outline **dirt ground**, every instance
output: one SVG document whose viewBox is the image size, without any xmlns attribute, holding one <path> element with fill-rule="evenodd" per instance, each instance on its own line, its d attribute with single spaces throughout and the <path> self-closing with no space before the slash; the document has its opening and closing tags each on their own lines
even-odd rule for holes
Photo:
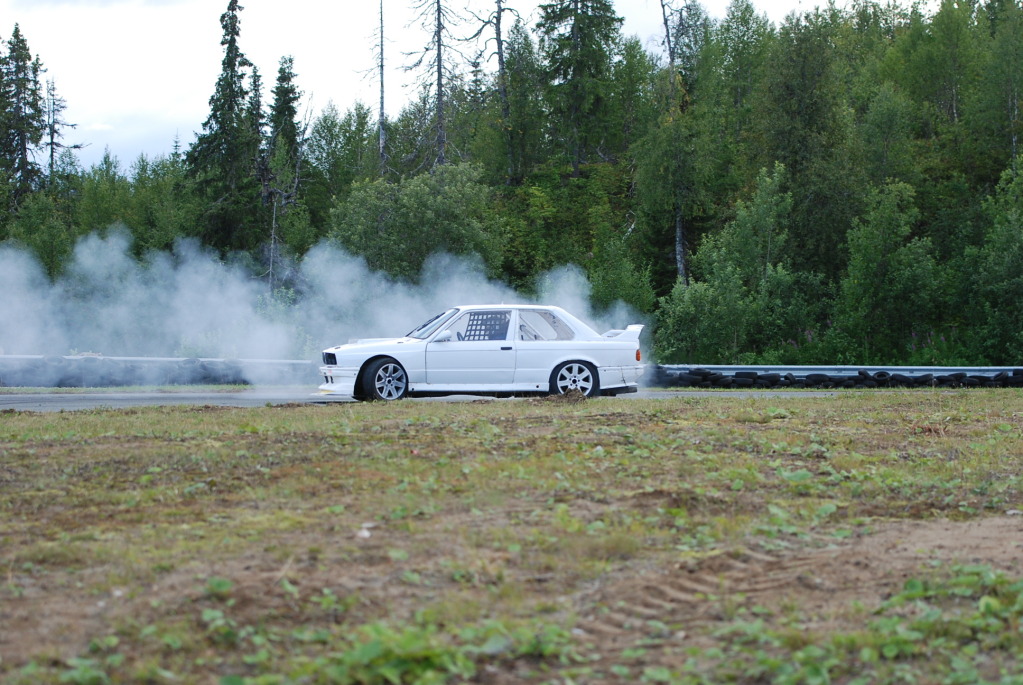
<svg viewBox="0 0 1023 685">
<path fill-rule="evenodd" d="M 641 642 L 649 647 L 642 658 L 671 667 L 672 651 L 650 646 L 712 646 L 714 629 L 728 618 L 722 607 L 759 606 L 776 612 L 787 606 L 798 606 L 802 616 L 812 622 L 807 628 L 823 631 L 855 629 L 856 615 L 849 610 L 858 601 L 868 612 L 902 588 L 906 580 L 940 564 L 986 564 L 1015 578 L 1023 567 L 1023 515 L 1012 514 L 963 522 L 902 520 L 873 522 L 844 539 L 796 539 L 780 550 L 739 549 L 695 560 L 625 563 L 596 580 L 571 582 L 559 579 L 557 567 L 546 577 L 517 578 L 534 596 L 546 594 L 564 610 L 552 613 L 552 620 L 569 621 L 578 641 L 610 663 L 621 663 L 622 652 Z M 385 551 L 401 532 L 389 530 L 386 544 L 369 535 L 354 543 L 346 530 L 347 544 L 365 545 L 358 564 L 333 562 L 326 556 L 317 560 L 276 559 L 260 554 L 210 564 L 208 568 L 186 567 L 160 576 L 143 590 L 113 587 L 105 595 L 83 594 L 77 588 L 92 586 L 89 576 L 106 572 L 102 568 L 27 576 L 5 568 L 8 585 L 18 584 L 22 592 L 0 604 L 0 657 L 8 668 L 38 658 L 65 659 L 87 650 L 89 642 L 127 620 L 144 625 L 150 618 L 194 614 L 202 592 L 197 579 L 215 573 L 234 580 L 234 613 L 254 619 L 270 615 L 286 622 L 289 600 L 273 590 L 285 576 L 293 579 L 299 590 L 327 585 L 357 593 L 361 599 L 355 610 L 370 619 L 388 615 L 407 617 L 429 600 L 434 589 L 404 584 Z M 520 682 L 523 674 L 493 672 L 481 674 L 483 682 Z"/>
<path fill-rule="evenodd" d="M 609 611 L 590 610 L 577 627 L 606 643 L 628 641 L 654 618 L 666 623 L 681 623 L 689 628 L 673 637 L 683 640 L 693 637 L 699 627 L 711 626 L 725 617 L 713 613 L 719 607 L 706 598 L 730 596 L 746 606 L 761 606 L 775 610 L 786 604 L 798 606 L 804 616 L 814 617 L 816 624 L 806 625 L 807 629 L 838 628 L 846 620 L 851 606 L 857 601 L 871 610 L 902 589 L 906 580 L 938 565 L 986 564 L 1015 578 L 1023 567 L 1023 516 L 1003 516 L 964 522 L 938 521 L 896 521 L 875 524 L 872 531 L 816 550 L 793 550 L 779 554 L 748 552 L 720 555 L 700 562 L 650 570 L 621 578 L 592 592 L 580 602 L 595 608 L 611 607 Z"/>
</svg>

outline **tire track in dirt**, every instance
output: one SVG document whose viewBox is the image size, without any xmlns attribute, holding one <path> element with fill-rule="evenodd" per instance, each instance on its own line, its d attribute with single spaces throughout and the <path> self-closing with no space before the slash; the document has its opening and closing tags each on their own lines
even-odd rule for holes
<svg viewBox="0 0 1023 685">
<path fill-rule="evenodd" d="M 861 629 L 864 607 L 868 612 L 905 586 L 905 581 L 953 564 L 987 564 L 1011 577 L 1019 577 L 1023 562 L 1023 518 L 1005 516 L 964 522 L 936 521 L 881 521 L 852 539 L 837 541 L 821 537 L 804 541 L 805 547 L 781 553 L 764 553 L 742 548 L 660 570 L 648 570 L 616 581 L 577 598 L 580 608 L 574 629 L 581 642 L 600 654 L 597 668 L 629 661 L 625 651 L 642 645 L 646 660 L 672 661 L 672 647 L 710 647 L 716 642 L 715 629 L 727 625 L 741 608 L 762 607 L 772 614 L 783 612 L 786 605 L 799 606 L 802 627 L 807 630 Z M 663 650 L 658 658 L 651 652 Z"/>
</svg>

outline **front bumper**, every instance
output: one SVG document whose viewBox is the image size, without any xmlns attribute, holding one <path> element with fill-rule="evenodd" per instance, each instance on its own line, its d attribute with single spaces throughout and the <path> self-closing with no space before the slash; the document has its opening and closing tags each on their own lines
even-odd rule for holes
<svg viewBox="0 0 1023 685">
<path fill-rule="evenodd" d="M 349 397 L 354 396 L 356 379 L 359 369 L 334 366 L 322 366 L 319 370 L 324 383 L 319 386 L 319 395 L 341 395 Z"/>
</svg>

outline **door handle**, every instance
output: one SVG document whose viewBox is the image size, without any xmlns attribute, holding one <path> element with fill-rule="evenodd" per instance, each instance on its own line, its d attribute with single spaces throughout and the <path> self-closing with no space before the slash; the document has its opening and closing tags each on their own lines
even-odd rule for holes
<svg viewBox="0 0 1023 685">
<path fill-rule="evenodd" d="M 501 349 L 503 351 L 508 351 L 514 349 L 510 346 L 502 346 Z"/>
</svg>

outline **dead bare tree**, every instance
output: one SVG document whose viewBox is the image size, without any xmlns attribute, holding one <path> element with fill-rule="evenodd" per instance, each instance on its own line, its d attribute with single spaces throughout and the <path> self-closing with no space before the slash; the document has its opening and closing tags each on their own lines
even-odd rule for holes
<svg viewBox="0 0 1023 685">
<path fill-rule="evenodd" d="M 384 19 L 383 0 L 380 0 L 379 7 L 378 63 L 379 77 L 379 102 L 378 125 L 379 173 L 381 177 L 386 176 L 388 170 L 389 162 L 386 145 L 387 141 L 385 108 L 384 51 Z"/>
<path fill-rule="evenodd" d="M 418 14 L 412 22 L 418 22 L 426 29 L 430 31 L 431 38 L 419 53 L 405 53 L 410 56 L 417 55 L 416 61 L 405 67 L 406 71 L 417 71 L 424 68 L 427 81 L 432 83 L 434 102 L 434 125 L 435 165 L 447 164 L 447 124 L 445 108 L 448 82 L 458 72 L 454 60 L 460 57 L 463 62 L 467 61 L 464 54 L 456 47 L 457 44 L 451 30 L 459 25 L 460 20 L 444 0 L 420 0 L 414 7 Z"/>
<path fill-rule="evenodd" d="M 269 141 L 267 153 L 259 155 L 256 162 L 256 175 L 259 181 L 263 203 L 271 205 L 270 231 L 267 260 L 267 270 L 263 275 L 267 280 L 271 294 L 275 291 L 278 279 L 277 272 L 277 265 L 280 260 L 280 221 L 290 208 L 298 203 L 302 169 L 302 162 L 305 157 L 304 149 L 311 120 L 311 113 L 307 112 L 299 129 L 294 151 L 280 149 L 276 135 Z"/>
<path fill-rule="evenodd" d="M 79 143 L 68 145 L 59 142 L 63 137 L 63 128 L 76 128 L 78 124 L 70 124 L 63 120 L 63 113 L 67 107 L 65 99 L 57 95 L 55 83 L 52 79 L 47 81 L 46 86 L 45 113 L 46 121 L 45 125 L 46 141 L 45 146 L 48 151 L 49 158 L 47 184 L 52 183 L 56 168 L 57 151 L 66 149 L 71 150 L 78 150 L 84 148 L 85 144 Z"/>
<path fill-rule="evenodd" d="M 473 41 L 478 40 L 488 28 L 492 28 L 494 33 L 493 38 L 498 65 L 497 84 L 506 139 L 510 137 L 508 123 L 511 117 L 511 110 L 508 93 L 502 25 L 502 20 L 504 12 L 510 12 L 518 19 L 520 14 L 512 8 L 505 6 L 506 0 L 495 0 L 496 9 L 484 18 L 473 13 L 474 18 L 480 23 L 480 28 L 466 40 Z M 510 138 L 507 142 L 508 166 L 508 183 L 514 173 L 514 162 Z M 491 39 L 487 38 L 484 42 L 485 46 Z"/>
</svg>

